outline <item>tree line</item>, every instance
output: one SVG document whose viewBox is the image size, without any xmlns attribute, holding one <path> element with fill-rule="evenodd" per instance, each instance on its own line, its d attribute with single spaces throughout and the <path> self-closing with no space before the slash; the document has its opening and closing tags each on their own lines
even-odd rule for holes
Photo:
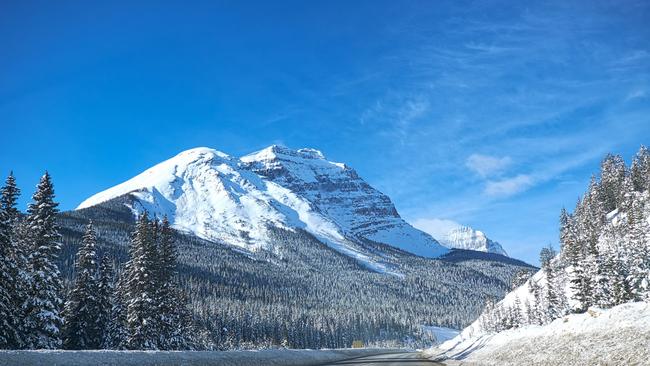
<svg viewBox="0 0 650 366">
<path fill-rule="evenodd" d="M 549 247 L 540 252 L 541 271 L 525 283 L 532 298 L 523 300 L 515 298 L 514 303 L 506 305 L 488 301 L 480 321 L 483 330 L 490 332 L 503 330 L 528 324 L 542 325 L 567 314 L 585 312 L 590 307 L 608 308 L 628 302 L 650 300 L 650 151 L 642 145 L 628 168 L 620 155 L 608 154 L 601 163 L 599 177 L 592 176 L 588 189 L 579 199 L 572 214 L 562 208 L 560 215 L 560 253 Z"/>
<path fill-rule="evenodd" d="M 16 208 L 20 192 L 13 175 L 9 175 L 1 192 L 0 203 L 0 348 L 7 349 L 157 349 L 192 349 L 192 320 L 186 295 L 179 286 L 176 266 L 177 254 L 170 225 L 166 217 L 161 221 L 149 219 L 146 213 L 139 217 L 129 245 L 129 259 L 123 267 L 116 268 L 114 261 L 108 256 L 99 257 L 97 249 L 97 236 L 91 220 L 87 225 L 74 264 L 74 280 L 67 292 L 57 263 L 61 247 L 61 237 L 57 223 L 57 205 L 50 175 L 46 172 L 41 178 L 25 216 Z"/>
</svg>

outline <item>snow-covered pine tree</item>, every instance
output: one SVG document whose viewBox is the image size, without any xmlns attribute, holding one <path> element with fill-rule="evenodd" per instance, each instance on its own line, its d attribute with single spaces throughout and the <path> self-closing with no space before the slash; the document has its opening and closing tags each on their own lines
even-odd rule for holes
<svg viewBox="0 0 650 366">
<path fill-rule="evenodd" d="M 552 320 L 564 315 L 564 302 L 563 289 L 559 281 L 558 270 L 555 263 L 553 261 L 557 254 L 554 248 L 549 243 L 548 247 L 543 248 L 540 253 L 540 262 L 545 275 L 547 284 L 546 289 L 546 317 L 548 320 Z"/>
<path fill-rule="evenodd" d="M 599 188 L 600 200 L 603 204 L 605 212 L 609 212 L 620 206 L 623 196 L 621 187 L 623 184 L 627 172 L 627 168 L 623 159 L 620 155 L 607 154 L 601 164 L 601 176 Z"/>
<path fill-rule="evenodd" d="M 91 221 L 86 227 L 81 246 L 77 253 L 75 268 L 76 276 L 73 287 L 65 304 L 64 311 L 65 324 L 63 330 L 63 348 L 76 350 L 89 349 L 99 349 L 101 345 L 101 330 L 98 321 L 100 313 L 98 294 L 96 236 L 92 223 Z"/>
<path fill-rule="evenodd" d="M 640 201 L 635 200 L 631 206 L 627 214 L 627 234 L 625 240 L 628 246 L 629 266 L 629 271 L 627 279 L 633 300 L 640 301 L 650 298 L 650 264 L 649 241 L 650 226 L 646 218 L 643 205 Z"/>
<path fill-rule="evenodd" d="M 547 322 L 547 300 L 541 286 L 535 281 L 531 279 L 530 283 L 529 281 L 530 291 L 533 296 L 533 303 L 531 304 L 529 318 L 531 320 L 531 324 L 542 325 Z"/>
<path fill-rule="evenodd" d="M 595 278 L 593 286 L 593 293 L 594 305 L 603 308 L 608 308 L 614 305 L 614 284 L 616 281 L 617 272 L 616 271 L 617 264 L 616 263 L 617 256 L 616 251 L 618 245 L 615 238 L 612 225 L 606 225 L 602 231 L 600 240 L 603 248 L 599 251 L 600 255 L 598 263 L 598 276 Z"/>
<path fill-rule="evenodd" d="M 592 269 L 588 267 L 591 259 L 585 237 L 584 228 L 585 227 L 582 212 L 585 210 L 584 199 L 580 199 L 576 205 L 575 213 L 572 215 L 567 214 L 561 215 L 560 230 L 560 234 L 563 250 L 562 257 L 566 259 L 568 266 L 570 288 L 571 288 L 576 305 L 570 310 L 580 313 L 586 311 L 592 300 L 592 284 L 590 276 Z"/>
<path fill-rule="evenodd" d="M 512 327 L 521 327 L 524 323 L 524 317 L 522 311 L 522 306 L 520 298 L 516 296 L 511 309 L 511 315 Z"/>
<path fill-rule="evenodd" d="M 20 293 L 25 289 L 21 284 L 24 273 L 21 267 L 25 264 L 23 253 L 17 245 L 14 235 L 14 230 L 17 223 L 19 213 L 16 207 L 16 202 L 19 195 L 19 190 L 16 185 L 13 173 L 10 173 L 1 192 L 0 203 L 0 349 L 15 349 L 21 346 L 20 330 L 22 319 L 20 299 L 24 298 L 24 294 Z"/>
<path fill-rule="evenodd" d="M 113 282 L 114 280 L 113 264 L 110 258 L 105 254 L 100 261 L 99 276 L 97 291 L 98 310 L 97 319 L 98 328 L 100 332 L 100 347 L 103 348 L 107 342 L 109 335 L 108 330 L 111 319 L 112 309 L 112 298 L 114 290 Z"/>
<path fill-rule="evenodd" d="M 187 306 L 187 299 L 177 281 L 177 270 L 176 266 L 177 254 L 169 221 L 165 215 L 161 224 L 157 224 L 153 227 L 158 243 L 157 278 L 158 284 L 157 288 L 156 301 L 159 307 L 159 349 L 186 349 L 190 347 L 189 341 L 190 335 L 191 320 Z"/>
<path fill-rule="evenodd" d="M 488 296 L 485 303 L 484 309 L 480 320 L 481 327 L 485 333 L 490 333 L 496 330 L 495 328 L 494 319 L 495 302 L 493 298 Z"/>
<path fill-rule="evenodd" d="M 636 155 L 633 161 L 631 166 L 630 173 L 634 187 L 637 192 L 642 192 L 650 189 L 650 151 L 646 147 L 642 145 Z"/>
<path fill-rule="evenodd" d="M 146 211 L 139 217 L 129 251 L 130 259 L 128 265 L 126 302 L 127 300 L 127 328 L 128 334 L 127 347 L 131 349 L 156 349 L 159 331 L 158 326 L 158 307 L 155 302 L 157 293 L 156 284 L 157 273 L 155 260 L 157 259 L 155 244 L 152 239 L 152 230 Z"/>
<path fill-rule="evenodd" d="M 127 283 L 128 264 L 122 273 L 116 273 L 117 278 L 111 298 L 111 305 L 110 320 L 107 325 L 102 348 L 123 350 L 127 349 L 128 336 L 127 319 L 128 304 L 127 303 L 128 288 Z"/>
<path fill-rule="evenodd" d="M 62 284 L 58 267 L 56 261 L 60 248 L 60 237 L 56 223 L 57 204 L 54 200 L 54 190 L 50 175 L 46 172 L 41 178 L 33 197 L 33 201 L 28 208 L 28 215 L 26 221 L 29 231 L 30 253 L 28 257 L 28 270 L 30 283 L 28 297 L 23 306 L 25 313 L 24 325 L 26 334 L 24 340 L 28 348 L 39 349 L 53 349 L 61 346 L 61 327 L 63 320 L 60 315 Z"/>
</svg>

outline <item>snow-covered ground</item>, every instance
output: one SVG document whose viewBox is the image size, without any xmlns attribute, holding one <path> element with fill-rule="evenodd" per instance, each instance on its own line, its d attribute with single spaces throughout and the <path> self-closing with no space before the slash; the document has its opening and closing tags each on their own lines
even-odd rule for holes
<svg viewBox="0 0 650 366">
<path fill-rule="evenodd" d="M 425 352 L 434 359 L 448 359 L 447 364 L 480 365 L 637 365 L 650 365 L 650 304 L 642 302 L 624 304 L 605 310 L 593 308 L 583 314 L 573 314 L 560 318 L 545 326 L 529 326 L 471 338 L 457 337 Z"/>
<path fill-rule="evenodd" d="M 60 366 L 113 365 L 126 366 L 135 365 L 142 366 L 192 365 L 247 366 L 254 365 L 267 366 L 316 365 L 361 357 L 392 353 L 403 353 L 405 350 L 375 349 L 308 350 L 292 350 L 281 349 L 277 350 L 213 352 L 209 351 L 68 351 L 57 350 L 45 351 L 6 351 L 0 350 L 0 366 L 26 366 L 47 365 Z"/>
<path fill-rule="evenodd" d="M 423 331 L 430 334 L 430 338 L 434 340 L 435 344 L 440 344 L 454 338 L 459 334 L 459 330 L 451 328 L 442 327 L 434 326 L 422 326 Z"/>
</svg>

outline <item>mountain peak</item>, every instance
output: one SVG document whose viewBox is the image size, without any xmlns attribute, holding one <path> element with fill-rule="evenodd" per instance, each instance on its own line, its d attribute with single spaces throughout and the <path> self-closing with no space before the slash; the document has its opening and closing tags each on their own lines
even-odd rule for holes
<svg viewBox="0 0 650 366">
<path fill-rule="evenodd" d="M 450 248 L 464 249 L 480 251 L 499 254 L 507 256 L 506 252 L 499 243 L 488 238 L 482 231 L 476 230 L 468 226 L 460 226 L 449 231 L 440 241 L 444 245 Z"/>
<path fill-rule="evenodd" d="M 240 159 L 245 162 L 250 161 L 269 160 L 287 158 L 314 159 L 325 160 L 324 154 L 319 150 L 311 148 L 303 148 L 295 150 L 281 145 L 274 144 L 266 148 L 245 156 Z"/>
<path fill-rule="evenodd" d="M 375 268 L 379 267 L 371 258 L 377 257 L 370 249 L 363 249 L 368 240 L 383 243 L 420 256 L 436 257 L 449 251 L 429 235 L 412 227 L 401 218 L 389 198 L 373 188 L 344 164 L 327 161 L 321 151 L 306 148 L 294 150 L 278 145 L 274 145 L 238 159 L 213 149 L 200 147 L 184 151 L 125 182 L 91 197 L 79 205 L 79 210 L 128 194 L 132 199 L 129 206 L 136 215 L 144 211 L 157 216 L 167 215 L 175 228 L 193 233 L 202 238 L 234 245 L 251 250 L 265 248 L 270 244 L 267 232 L 269 227 L 306 230 L 324 243 Z"/>
<path fill-rule="evenodd" d="M 183 157 L 192 157 L 205 156 L 218 157 L 224 159 L 233 159 L 230 155 L 214 149 L 206 147 L 196 147 L 183 151 L 176 155 L 173 159 Z"/>
</svg>

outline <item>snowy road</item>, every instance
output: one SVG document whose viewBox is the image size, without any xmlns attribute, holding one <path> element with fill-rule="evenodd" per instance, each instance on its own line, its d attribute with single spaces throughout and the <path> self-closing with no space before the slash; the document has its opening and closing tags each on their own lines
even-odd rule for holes
<svg viewBox="0 0 650 366">
<path fill-rule="evenodd" d="M 400 365 L 409 366 L 429 366 L 444 365 L 444 364 L 432 361 L 424 357 L 419 353 L 410 352 L 408 353 L 399 353 L 370 356 L 347 360 L 327 364 L 323 366 L 402 366 Z"/>
</svg>

